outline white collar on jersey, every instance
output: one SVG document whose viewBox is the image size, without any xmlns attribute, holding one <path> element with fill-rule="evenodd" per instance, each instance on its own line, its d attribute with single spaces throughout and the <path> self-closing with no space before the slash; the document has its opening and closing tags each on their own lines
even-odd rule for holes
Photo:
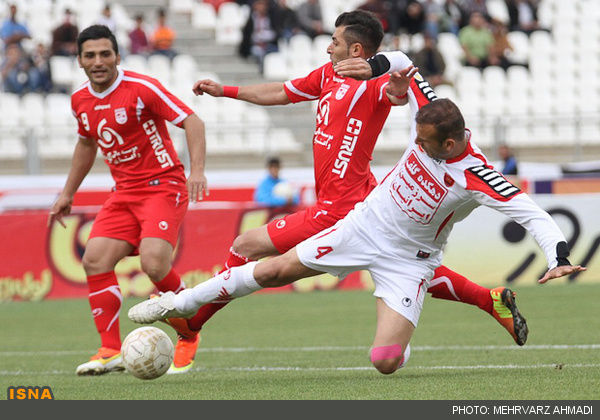
<svg viewBox="0 0 600 420">
<path fill-rule="evenodd" d="M 123 79 L 124 75 L 124 71 L 119 68 L 116 70 L 118 71 L 118 75 L 114 83 L 106 90 L 100 93 L 93 90 L 92 86 L 90 81 L 88 81 L 88 90 L 91 94 L 99 99 L 103 99 L 112 93 L 120 84 Z"/>
</svg>

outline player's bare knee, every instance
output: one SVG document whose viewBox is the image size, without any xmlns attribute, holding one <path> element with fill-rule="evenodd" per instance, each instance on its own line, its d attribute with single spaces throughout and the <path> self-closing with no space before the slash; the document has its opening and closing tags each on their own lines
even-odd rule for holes
<svg viewBox="0 0 600 420">
<path fill-rule="evenodd" d="M 147 274 L 150 279 L 154 282 L 160 281 L 167 274 L 171 267 L 166 264 L 159 258 L 154 258 L 151 256 L 143 256 L 140 260 L 141 266 L 142 271 Z"/>
<path fill-rule="evenodd" d="M 382 374 L 387 375 L 394 373 L 398 369 L 401 359 L 402 358 L 396 358 L 394 359 L 389 359 L 376 361 L 372 361 L 373 366 Z"/>
<path fill-rule="evenodd" d="M 254 273 L 256 281 L 263 287 L 269 288 L 272 287 L 281 287 L 282 268 L 283 270 L 282 264 L 279 263 L 278 259 L 274 259 L 272 260 L 268 260 L 265 262 L 258 265 Z"/>
<path fill-rule="evenodd" d="M 388 375 L 394 373 L 402 364 L 404 360 L 404 352 L 401 345 L 395 344 L 394 345 L 374 347 L 370 350 L 370 359 L 373 365 L 380 373 Z"/>
</svg>

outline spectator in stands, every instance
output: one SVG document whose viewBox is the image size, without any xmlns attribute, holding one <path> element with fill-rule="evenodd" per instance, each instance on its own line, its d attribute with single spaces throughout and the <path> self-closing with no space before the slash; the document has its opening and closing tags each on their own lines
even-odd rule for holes
<svg viewBox="0 0 600 420">
<path fill-rule="evenodd" d="M 274 10 L 270 6 L 268 0 L 257 0 L 253 3 L 251 13 L 242 31 L 242 41 L 239 48 L 240 55 L 245 58 L 254 58 L 258 63 L 262 74 L 263 68 L 264 58 L 267 54 L 278 51 L 278 40 L 279 36 L 275 27 L 276 17 Z"/>
<path fill-rule="evenodd" d="M 467 17 L 465 12 L 460 3 L 455 0 L 446 0 L 442 7 L 442 13 L 440 17 L 440 32 L 449 32 L 458 35 L 459 30 L 467 24 Z"/>
<path fill-rule="evenodd" d="M 321 6 L 319 0 L 306 0 L 306 2 L 299 5 L 296 11 L 302 30 L 313 39 L 319 35 L 326 34 L 324 27 Z"/>
<path fill-rule="evenodd" d="M 503 143 L 498 146 L 498 154 L 504 165 L 503 169 L 500 171 L 505 175 L 518 175 L 518 167 L 517 160 L 513 153 L 507 144 Z"/>
<path fill-rule="evenodd" d="M 285 197 L 274 194 L 275 187 L 276 185 L 286 181 L 279 176 L 281 165 L 281 160 L 275 156 L 267 160 L 267 168 L 268 174 L 258 185 L 254 193 L 254 200 L 258 203 L 270 207 L 277 207 L 296 204 L 299 204 L 299 196 L 296 192 L 288 197 Z"/>
<path fill-rule="evenodd" d="M 96 23 L 100 25 L 103 25 L 107 27 L 111 30 L 111 32 L 115 33 L 117 28 L 117 24 L 116 21 L 112 15 L 111 6 L 107 3 L 104 8 L 101 15 L 98 19 Z"/>
<path fill-rule="evenodd" d="M 444 77 L 445 66 L 446 68 L 445 60 L 437 47 L 436 42 L 428 33 L 424 33 L 424 44 L 423 48 L 415 53 L 412 58 L 415 66 L 419 68 L 419 73 L 434 87 L 441 84 L 447 84 L 451 83 Z"/>
<path fill-rule="evenodd" d="M 33 66 L 37 71 L 39 78 L 38 85 L 33 87 L 40 92 L 47 93 L 51 92 L 53 86 L 50 68 L 50 51 L 41 41 L 36 47 L 31 54 L 31 62 Z"/>
<path fill-rule="evenodd" d="M 468 20 L 473 13 L 480 13 L 488 21 L 490 17 L 487 7 L 486 0 L 465 0 L 462 2 L 462 6 L 464 9 Z"/>
<path fill-rule="evenodd" d="M 55 55 L 64 56 L 77 56 L 77 45 L 76 41 L 79 31 L 78 27 L 75 22 L 71 10 L 67 8 L 64 12 L 64 16 L 63 23 L 54 29 L 52 33 L 52 40 L 50 53 L 53 57 Z"/>
<path fill-rule="evenodd" d="M 17 14 L 17 6 L 14 4 L 9 4 L 9 17 L 4 21 L 0 30 L 0 37 L 4 44 L 4 48 L 6 51 L 11 44 L 15 44 L 20 48 L 22 48 L 21 43 L 23 39 L 31 39 L 30 33 L 27 27 L 24 23 L 18 22 L 16 18 Z"/>
<path fill-rule="evenodd" d="M 357 7 L 357 9 L 367 11 L 373 13 L 378 19 L 382 25 L 384 32 L 388 32 L 390 26 L 388 21 L 389 17 L 389 11 L 384 0 L 366 0 L 365 2 Z"/>
<path fill-rule="evenodd" d="M 442 5 L 436 0 L 423 0 L 423 8 L 425 16 L 424 32 L 427 32 L 432 39 L 437 40 L 437 38 L 439 31 L 441 17 L 443 13 Z"/>
<path fill-rule="evenodd" d="M 465 55 L 465 65 L 476 67 L 482 69 L 489 65 L 489 58 L 490 50 L 494 43 L 494 38 L 483 15 L 478 12 L 474 12 L 470 15 L 469 24 L 459 31 L 459 40 Z"/>
<path fill-rule="evenodd" d="M 536 30 L 540 29 L 537 16 L 538 2 L 537 0 L 505 0 L 506 2 L 510 20 L 510 31 L 521 31 L 529 34 Z"/>
<path fill-rule="evenodd" d="M 0 73 L 2 76 L 4 91 L 10 93 L 22 95 L 28 92 L 41 91 L 41 85 L 39 70 L 32 64 L 30 57 L 21 49 L 17 43 L 11 43 L 6 46 L 5 56 L 0 69 Z"/>
<path fill-rule="evenodd" d="M 176 38 L 176 33 L 166 22 L 166 10 L 161 8 L 157 13 L 157 25 L 151 37 L 152 53 L 165 55 L 171 59 L 175 57 L 177 53 L 173 48 L 173 44 Z"/>
<path fill-rule="evenodd" d="M 490 25 L 494 41 L 490 49 L 488 61 L 490 65 L 503 67 L 501 68 L 506 69 L 512 64 L 507 57 L 507 53 L 514 50 L 507 37 L 508 29 L 504 23 L 496 19 L 492 19 Z"/>
<path fill-rule="evenodd" d="M 417 0 L 410 0 L 404 9 L 400 9 L 399 24 L 398 24 L 400 32 L 403 32 L 412 35 L 423 32 L 425 23 L 425 12 L 422 4 Z"/>
<path fill-rule="evenodd" d="M 279 33 L 280 31 L 281 36 L 288 41 L 293 36 L 301 32 L 300 23 L 296 11 L 287 5 L 287 0 L 278 0 L 276 4 L 276 20 L 280 28 Z"/>
<path fill-rule="evenodd" d="M 130 54 L 136 54 L 145 55 L 150 52 L 150 47 L 148 39 L 146 32 L 144 28 L 144 15 L 140 13 L 135 16 L 135 28 L 128 34 L 130 41 Z"/>
</svg>

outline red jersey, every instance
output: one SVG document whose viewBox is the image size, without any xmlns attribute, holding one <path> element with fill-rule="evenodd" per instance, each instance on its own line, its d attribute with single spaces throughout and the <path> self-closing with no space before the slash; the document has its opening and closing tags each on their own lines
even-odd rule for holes
<svg viewBox="0 0 600 420">
<path fill-rule="evenodd" d="M 284 86 L 289 99 L 294 103 L 318 99 L 318 109 L 316 119 L 316 128 L 313 138 L 313 151 L 315 182 L 318 206 L 328 211 L 346 213 L 358 202 L 363 200 L 377 184 L 375 177 L 371 172 L 370 164 L 374 147 L 392 106 L 385 92 L 385 88 L 389 79 L 389 75 L 366 81 L 358 81 L 354 79 L 341 77 L 334 72 L 332 64 L 329 63 L 311 72 L 307 77 L 287 81 Z"/>
<path fill-rule="evenodd" d="M 100 93 L 94 91 L 89 81 L 85 83 L 72 94 L 72 111 L 78 122 L 78 134 L 84 138 L 96 139 L 118 189 L 148 185 L 153 181 L 167 182 L 172 181 L 185 183 L 186 179 L 183 166 L 178 157 L 167 129 L 166 120 L 182 128 L 182 122 L 194 112 L 164 88 L 156 79 L 128 71 L 119 70 L 117 79 L 109 89 Z"/>
</svg>

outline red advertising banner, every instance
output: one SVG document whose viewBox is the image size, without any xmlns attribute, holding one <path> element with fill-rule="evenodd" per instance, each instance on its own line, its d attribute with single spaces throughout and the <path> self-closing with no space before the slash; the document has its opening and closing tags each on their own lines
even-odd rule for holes
<svg viewBox="0 0 600 420">
<path fill-rule="evenodd" d="M 2 260 L 0 267 L 0 301 L 22 300 L 35 301 L 50 299 L 86 297 L 88 293 L 85 273 L 81 261 L 85 246 L 98 206 L 88 207 L 76 207 L 71 215 L 64 218 L 66 229 L 56 222 L 50 229 L 46 227 L 48 215 L 47 211 L 37 210 L 0 213 L 0 253 Z M 174 268 L 182 277 L 188 286 L 193 286 L 209 278 L 222 267 L 234 238 L 240 233 L 263 224 L 282 215 L 281 209 L 276 210 L 259 207 L 249 203 L 237 202 L 208 202 L 191 206 L 184 220 L 178 245 L 174 253 Z M 124 296 L 147 296 L 155 289 L 147 276 L 141 271 L 139 257 L 128 257 L 121 261 L 115 269 Z M 319 289 L 348 288 L 361 288 L 370 287 L 370 277 L 362 273 L 356 273 L 340 282 L 329 274 L 306 279 L 275 291 L 309 291 Z"/>
</svg>

